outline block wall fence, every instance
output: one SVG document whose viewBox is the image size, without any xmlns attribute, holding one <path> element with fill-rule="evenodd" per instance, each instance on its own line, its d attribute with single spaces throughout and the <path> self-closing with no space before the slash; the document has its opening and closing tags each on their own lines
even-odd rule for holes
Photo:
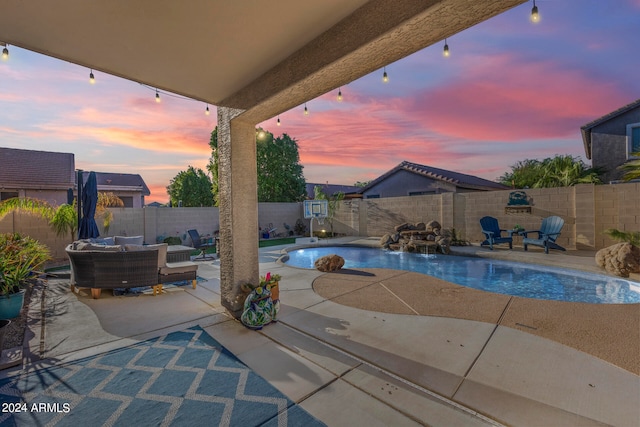
<svg viewBox="0 0 640 427">
<path fill-rule="evenodd" d="M 608 227 L 626 231 L 640 231 L 640 183 L 601 185 L 584 184 L 570 187 L 525 190 L 532 203 L 531 214 L 506 214 L 505 210 L 510 191 L 473 192 L 371 199 L 354 199 L 341 202 L 334 220 L 334 231 L 352 236 L 378 237 L 393 230 L 396 225 L 406 222 L 412 223 L 436 220 L 445 228 L 455 228 L 463 238 L 473 243 L 480 243 L 483 239 L 478 219 L 486 215 L 497 218 L 502 228 L 511 228 L 517 224 L 528 230 L 537 230 L 543 217 L 557 215 L 566 220 L 558 243 L 568 249 L 585 249 L 596 250 L 616 243 L 603 233 Z M 102 235 L 144 235 L 146 243 L 154 243 L 159 239 L 170 236 L 180 237 L 184 244 L 191 245 L 187 230 L 193 228 L 205 235 L 219 231 L 219 213 L 217 208 L 112 208 L 114 219 L 107 234 L 98 223 Z M 72 240 L 71 236 L 58 237 L 43 219 L 15 212 L 0 220 L 0 233 L 17 231 L 31 236 L 48 245 L 55 259 L 65 259 L 64 247 Z M 259 227 L 265 228 L 270 225 L 276 229 L 275 234 L 286 233 L 285 223 L 293 227 L 299 217 L 309 229 L 309 220 L 303 220 L 303 203 L 259 203 Z M 331 228 L 326 220 L 324 226 L 314 223 L 314 231 Z M 517 236 L 514 244 L 519 244 Z"/>
</svg>

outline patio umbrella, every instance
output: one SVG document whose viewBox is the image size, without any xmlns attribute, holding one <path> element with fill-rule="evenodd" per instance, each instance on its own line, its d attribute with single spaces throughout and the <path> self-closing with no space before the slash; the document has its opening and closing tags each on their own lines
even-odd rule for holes
<svg viewBox="0 0 640 427">
<path fill-rule="evenodd" d="M 84 186 L 82 192 L 82 212 L 83 216 L 79 225 L 79 239 L 85 239 L 98 237 L 100 234 L 94 217 L 96 210 L 98 195 L 96 174 L 92 171 L 89 175 L 87 181 Z"/>
</svg>

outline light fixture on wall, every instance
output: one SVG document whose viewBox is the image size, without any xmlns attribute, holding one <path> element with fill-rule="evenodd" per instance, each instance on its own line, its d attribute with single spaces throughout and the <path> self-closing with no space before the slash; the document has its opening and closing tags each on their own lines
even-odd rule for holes
<svg viewBox="0 0 640 427">
<path fill-rule="evenodd" d="M 342 102 L 343 98 L 341 91 L 341 88 L 339 88 L 339 91 L 337 97 L 338 102 Z"/>
<path fill-rule="evenodd" d="M 445 57 L 449 57 L 450 55 L 449 47 L 447 43 L 447 39 L 445 39 L 445 44 L 443 50 L 443 56 Z"/>
<path fill-rule="evenodd" d="M 281 122 L 279 117 L 278 115 L 277 122 L 277 126 L 281 126 Z"/>
<path fill-rule="evenodd" d="M 208 115 L 206 116 L 210 115 L 210 111 L 207 103 L 205 111 L 205 115 Z"/>
<path fill-rule="evenodd" d="M 91 69 L 90 71 L 89 80 L 91 84 L 95 84 L 95 78 L 93 73 Z"/>
<path fill-rule="evenodd" d="M 2 59 L 4 59 L 5 60 L 9 58 L 9 55 L 8 44 L 4 44 L 3 43 L 4 47 L 2 51 Z"/>
<path fill-rule="evenodd" d="M 305 102 L 304 111 L 304 115 L 308 115 L 309 113 L 306 103 Z"/>
<path fill-rule="evenodd" d="M 161 101 L 160 96 L 157 89 L 156 90 L 155 99 L 157 103 L 160 103 Z"/>
<path fill-rule="evenodd" d="M 386 67 L 384 67 L 383 70 L 383 75 L 382 80 L 384 83 L 388 83 L 389 79 L 388 75 L 386 71 Z"/>
<path fill-rule="evenodd" d="M 531 22 L 536 23 L 538 23 L 540 20 L 540 16 L 538 10 L 538 8 L 535 3 L 535 0 L 533 0 L 533 7 L 531 11 L 531 14 L 530 18 Z"/>
</svg>

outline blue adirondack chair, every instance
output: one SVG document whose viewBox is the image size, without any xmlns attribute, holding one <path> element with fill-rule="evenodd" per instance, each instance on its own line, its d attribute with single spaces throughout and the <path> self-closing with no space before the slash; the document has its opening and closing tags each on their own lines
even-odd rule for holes
<svg viewBox="0 0 640 427">
<path fill-rule="evenodd" d="M 500 229 L 497 218 L 486 216 L 480 219 L 482 231 L 486 238 L 481 244 L 481 246 L 488 245 L 491 250 L 493 250 L 493 244 L 508 243 L 511 250 L 512 248 L 512 238 L 513 230 L 508 230 Z M 503 237 L 502 232 L 509 233 Z"/>
<path fill-rule="evenodd" d="M 524 236 L 523 241 L 524 250 L 527 251 L 528 245 L 533 245 L 543 247 L 547 255 L 550 249 L 556 249 L 564 251 L 567 250 L 555 243 L 560 234 L 562 228 L 564 224 L 564 220 L 560 217 L 556 216 L 551 216 L 543 219 L 540 230 L 528 231 L 519 232 Z M 528 233 L 538 233 L 538 238 L 532 238 L 528 237 Z"/>
</svg>

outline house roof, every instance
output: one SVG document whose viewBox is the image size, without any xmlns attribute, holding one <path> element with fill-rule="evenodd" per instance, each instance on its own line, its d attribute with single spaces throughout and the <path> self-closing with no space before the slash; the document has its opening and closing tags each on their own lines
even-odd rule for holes
<svg viewBox="0 0 640 427">
<path fill-rule="evenodd" d="M 110 173 L 96 172 L 96 177 L 98 189 L 102 191 L 141 191 L 143 195 L 147 196 L 150 195 L 150 191 L 142 177 L 138 174 Z M 86 182 L 90 172 L 84 170 L 83 175 L 83 182 Z"/>
<path fill-rule="evenodd" d="M 584 144 L 585 151 L 587 159 L 591 159 L 591 132 L 593 128 L 602 124 L 627 112 L 633 109 L 640 107 L 640 99 L 637 100 L 620 108 L 601 117 L 588 123 L 581 127 L 581 131 Z"/>
<path fill-rule="evenodd" d="M 74 166 L 74 154 L 9 148 L 0 147 L 0 188 L 39 189 L 65 189 L 74 187 Z"/>
<path fill-rule="evenodd" d="M 502 184 L 487 180 L 479 177 L 419 164 L 404 161 L 397 166 L 369 183 L 369 184 L 360 190 L 363 193 L 389 177 L 398 171 L 403 170 L 437 180 L 453 184 L 461 188 L 480 190 L 502 190 L 510 188 Z"/>
<path fill-rule="evenodd" d="M 342 185 L 323 183 L 306 183 L 306 187 L 307 195 L 309 199 L 313 199 L 315 192 L 315 187 L 320 186 L 325 194 L 331 196 L 339 192 L 346 194 L 344 195 L 358 193 L 361 189 L 361 187 L 354 186 L 348 185 Z"/>
</svg>

